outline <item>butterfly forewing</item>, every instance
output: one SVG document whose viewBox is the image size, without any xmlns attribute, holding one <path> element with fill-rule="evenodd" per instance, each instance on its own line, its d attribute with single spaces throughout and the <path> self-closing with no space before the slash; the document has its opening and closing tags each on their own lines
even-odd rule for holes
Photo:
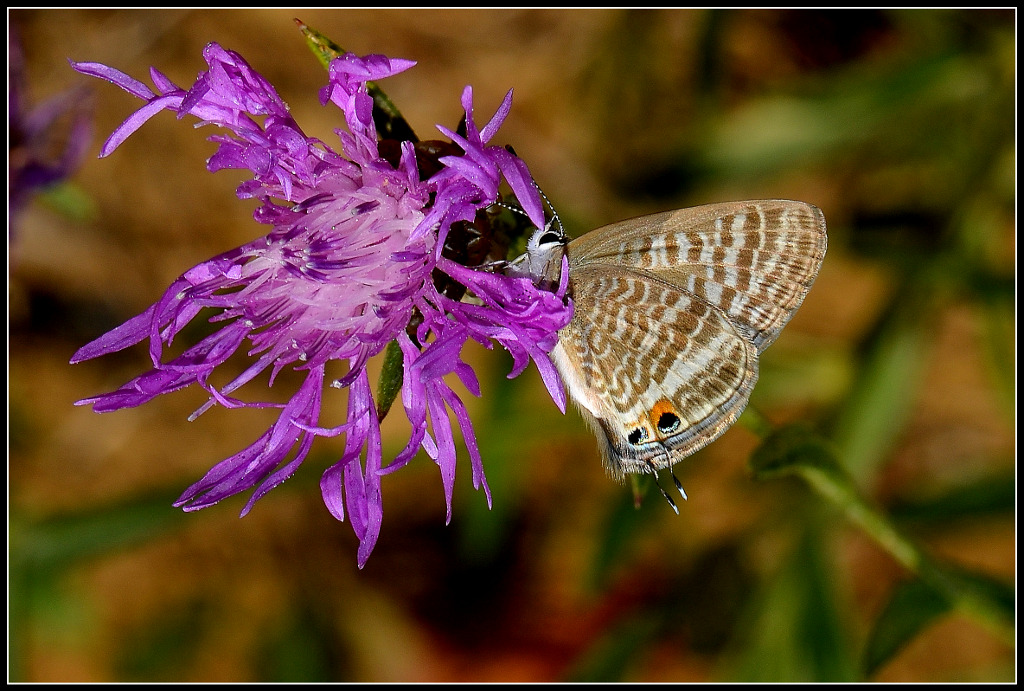
<svg viewBox="0 0 1024 691">
<path fill-rule="evenodd" d="M 601 444 L 605 463 L 612 475 L 649 472 L 669 466 L 717 438 L 735 419 L 744 407 L 757 376 L 756 350 L 721 310 L 658 277 L 630 267 L 604 263 L 584 263 L 570 269 L 574 303 L 574 318 L 560 333 L 555 359 L 571 393 L 606 444 Z"/>
<path fill-rule="evenodd" d="M 825 221 L 819 209 L 806 203 L 783 200 L 766 200 L 722 203 L 661 213 L 607 225 L 569 243 L 570 275 L 580 266 L 604 265 L 629 266 L 678 287 L 723 311 L 739 332 L 761 352 L 773 341 L 803 300 L 817 274 L 826 249 Z"/>
</svg>

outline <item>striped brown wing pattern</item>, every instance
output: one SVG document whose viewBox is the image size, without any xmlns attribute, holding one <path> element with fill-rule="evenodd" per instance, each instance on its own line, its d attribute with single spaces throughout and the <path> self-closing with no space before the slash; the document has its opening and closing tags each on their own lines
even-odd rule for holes
<svg viewBox="0 0 1024 691">
<path fill-rule="evenodd" d="M 668 467 L 717 438 L 742 412 L 757 377 L 757 351 L 720 310 L 655 276 L 626 267 L 601 264 L 583 265 L 570 270 L 576 312 L 571 322 L 560 333 L 555 360 L 572 395 L 602 441 L 603 458 L 610 473 L 620 478 L 629 473 L 645 473 Z"/>
<path fill-rule="evenodd" d="M 573 396 L 601 439 L 605 463 L 612 475 L 651 472 L 670 466 L 714 440 L 733 423 L 745 407 L 758 374 L 758 355 L 771 344 L 802 302 L 817 275 L 828 244 L 822 211 L 807 203 L 783 200 L 762 200 L 707 205 L 646 216 L 605 226 L 572 241 L 566 249 L 575 310 L 571 323 L 561 331 L 554 358 Z"/>
<path fill-rule="evenodd" d="M 700 298 L 724 312 L 746 338 L 761 352 L 770 345 L 802 302 L 817 275 L 827 247 L 825 221 L 820 209 L 807 203 L 783 200 L 763 200 L 715 204 L 661 213 L 604 226 L 573 241 L 569 246 L 570 276 L 576 267 L 607 264 L 632 267 L 657 277 Z"/>
</svg>

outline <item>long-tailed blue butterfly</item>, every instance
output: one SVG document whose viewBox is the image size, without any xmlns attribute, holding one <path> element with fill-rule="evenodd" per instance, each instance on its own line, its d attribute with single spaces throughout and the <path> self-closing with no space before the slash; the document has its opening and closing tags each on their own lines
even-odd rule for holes
<svg viewBox="0 0 1024 691">
<path fill-rule="evenodd" d="M 667 469 L 720 436 L 743 412 L 758 376 L 758 357 L 774 340 L 802 302 L 819 271 L 827 246 L 825 219 L 818 207 L 798 201 L 763 200 L 720 203 L 654 214 L 606 225 L 571 241 L 551 225 L 533 233 L 525 254 L 510 263 L 509 272 L 556 284 L 566 256 L 575 316 L 560 332 L 552 357 L 571 395 L 597 434 L 605 466 L 615 478 Z"/>
</svg>

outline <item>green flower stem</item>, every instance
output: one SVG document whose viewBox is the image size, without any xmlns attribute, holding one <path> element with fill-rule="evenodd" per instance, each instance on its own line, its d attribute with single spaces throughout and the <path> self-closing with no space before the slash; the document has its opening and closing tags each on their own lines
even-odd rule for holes
<svg viewBox="0 0 1024 691">
<path fill-rule="evenodd" d="M 766 479 L 794 474 L 805 480 L 812 489 L 841 509 L 847 518 L 861 529 L 906 568 L 920 578 L 956 608 L 987 627 L 1002 640 L 1012 645 L 1015 640 L 1012 607 L 1008 610 L 1000 600 L 1000 589 L 990 581 L 959 572 L 933 561 L 912 541 L 897 530 L 888 518 L 865 499 L 824 440 L 809 430 L 798 426 L 787 426 L 768 435 L 749 461 L 755 478 Z"/>
</svg>

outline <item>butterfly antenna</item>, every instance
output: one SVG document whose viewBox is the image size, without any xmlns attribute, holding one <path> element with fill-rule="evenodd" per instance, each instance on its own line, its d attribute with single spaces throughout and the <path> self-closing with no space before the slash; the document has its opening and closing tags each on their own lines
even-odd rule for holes
<svg viewBox="0 0 1024 691">
<path fill-rule="evenodd" d="M 510 211 L 521 215 L 526 216 L 526 213 L 523 209 L 516 205 L 507 203 L 499 200 L 500 201 L 496 201 L 491 205 L 504 208 Z"/>
<path fill-rule="evenodd" d="M 558 232 L 563 238 L 566 236 L 564 228 L 559 216 L 548 198 L 538 184 L 534 181 L 534 186 L 545 203 L 551 213 L 552 219 L 551 218 L 552 223 L 557 225 Z"/>
</svg>

